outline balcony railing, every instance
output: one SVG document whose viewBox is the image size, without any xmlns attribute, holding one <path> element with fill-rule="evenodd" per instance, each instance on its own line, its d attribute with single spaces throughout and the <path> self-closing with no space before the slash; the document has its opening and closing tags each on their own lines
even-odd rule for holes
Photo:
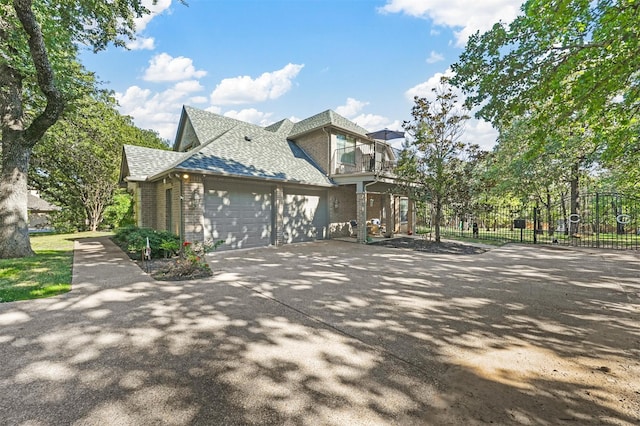
<svg viewBox="0 0 640 426">
<path fill-rule="evenodd" d="M 376 173 L 382 173 L 391 174 L 397 165 L 397 161 L 388 157 L 387 152 L 381 152 L 375 153 L 372 145 L 360 145 L 355 148 L 347 148 L 335 150 L 332 160 L 334 167 L 334 174 Z"/>
</svg>

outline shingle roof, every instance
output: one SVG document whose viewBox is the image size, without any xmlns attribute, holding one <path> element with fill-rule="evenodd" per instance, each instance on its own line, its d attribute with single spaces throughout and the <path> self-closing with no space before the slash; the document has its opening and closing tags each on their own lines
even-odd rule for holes
<svg viewBox="0 0 640 426">
<path fill-rule="evenodd" d="M 274 133 L 259 126 L 192 108 L 184 108 L 202 144 L 191 152 L 189 156 L 174 167 L 178 169 L 245 177 L 264 178 L 324 186 L 334 185 L 302 150 L 295 144 L 287 140 L 285 135 L 278 132 Z"/>
<path fill-rule="evenodd" d="M 150 177 L 158 174 L 185 157 L 185 153 L 130 145 L 124 145 L 123 149 L 124 151 L 123 168 L 127 168 L 128 174 L 127 179 L 131 181 L 143 181 Z"/>
<path fill-rule="evenodd" d="M 313 116 L 295 123 L 289 133 L 289 137 L 293 138 L 316 129 L 329 126 L 340 128 L 350 132 L 364 136 L 368 133 L 368 131 L 335 112 L 331 110 L 327 110 Z"/>
<path fill-rule="evenodd" d="M 43 199 L 38 196 L 29 193 L 27 194 L 28 198 L 28 210 L 34 212 L 48 212 L 57 211 L 61 210 L 61 207 L 52 204 Z"/>
<path fill-rule="evenodd" d="M 266 130 L 274 132 L 283 133 L 288 135 L 293 127 L 295 125 L 294 124 L 291 120 L 287 119 L 283 119 L 264 128 Z"/>
<path fill-rule="evenodd" d="M 259 126 L 190 107 L 184 107 L 182 119 L 190 122 L 199 141 L 199 145 L 187 152 L 164 151 L 147 148 L 125 146 L 125 158 L 129 173 L 128 180 L 150 180 L 174 169 L 184 171 L 217 174 L 231 176 L 270 179 L 320 186 L 333 186 L 334 184 L 302 149 L 287 139 L 286 132 L 267 130 Z M 286 130 L 289 125 L 283 120 L 279 129 Z"/>
</svg>

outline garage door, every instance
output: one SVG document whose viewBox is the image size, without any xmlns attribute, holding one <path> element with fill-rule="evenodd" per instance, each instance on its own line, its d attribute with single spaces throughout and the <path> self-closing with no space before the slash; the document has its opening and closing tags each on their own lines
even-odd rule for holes
<svg viewBox="0 0 640 426">
<path fill-rule="evenodd" d="M 243 185 L 228 185 L 221 186 L 214 183 L 208 183 L 205 189 L 205 208 L 204 217 L 205 235 L 215 241 L 221 239 L 226 242 L 217 250 L 246 248 L 266 246 L 272 244 L 272 198 L 270 188 L 254 185 L 250 187 Z"/>
<path fill-rule="evenodd" d="M 328 223 L 326 205 L 326 193 L 297 193 L 285 191 L 284 197 L 285 203 L 284 207 L 283 230 L 283 242 L 288 243 L 310 241 L 318 239 L 324 239 L 326 236 Z"/>
</svg>

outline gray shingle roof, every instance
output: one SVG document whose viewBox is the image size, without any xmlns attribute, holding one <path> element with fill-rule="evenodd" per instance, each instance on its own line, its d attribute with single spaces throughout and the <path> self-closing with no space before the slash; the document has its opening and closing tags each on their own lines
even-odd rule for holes
<svg viewBox="0 0 640 426">
<path fill-rule="evenodd" d="M 38 196 L 28 193 L 28 210 L 32 212 L 48 212 L 57 211 L 61 210 L 61 207 L 52 204 L 43 199 Z"/>
<path fill-rule="evenodd" d="M 330 126 L 340 128 L 353 133 L 365 136 L 368 131 L 335 112 L 331 110 L 328 110 L 308 118 L 295 123 L 289 133 L 291 139 L 319 128 Z"/>
<path fill-rule="evenodd" d="M 187 152 L 164 151 L 130 146 L 125 146 L 125 159 L 129 174 L 128 180 L 152 180 L 173 169 L 184 171 L 242 177 L 269 179 L 320 186 L 333 186 L 334 184 L 302 149 L 287 139 L 287 130 L 294 126 L 283 119 L 279 126 L 271 126 L 270 130 L 248 123 L 190 107 L 184 107 L 182 121 L 189 120 L 198 139 L 199 145 Z"/>
<path fill-rule="evenodd" d="M 185 157 L 185 153 L 130 145 L 124 145 L 124 160 L 123 166 L 128 169 L 128 174 L 127 179 L 131 181 L 143 181 L 152 176 L 157 175 Z"/>
<path fill-rule="evenodd" d="M 259 126 L 192 108 L 184 108 L 202 144 L 192 151 L 186 159 L 175 166 L 175 168 L 199 172 L 219 174 L 243 177 L 264 178 L 323 186 L 334 185 L 303 151 L 296 145 L 286 139 L 286 135 L 279 132 L 274 133 Z"/>
</svg>

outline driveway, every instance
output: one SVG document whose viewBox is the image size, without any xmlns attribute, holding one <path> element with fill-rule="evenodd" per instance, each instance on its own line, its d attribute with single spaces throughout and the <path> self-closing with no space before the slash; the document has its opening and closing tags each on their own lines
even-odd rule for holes
<svg viewBox="0 0 640 426">
<path fill-rule="evenodd" d="M 583 251 L 550 247 L 509 245 L 478 255 L 442 255 L 332 241 L 214 254 L 209 259 L 214 275 L 211 279 L 183 282 L 154 282 L 106 238 L 76 241 L 73 291 L 55 298 L 0 304 L 0 423 L 14 425 L 106 425 L 173 424 L 230 425 L 255 424 L 320 425 L 369 425 L 604 424 L 631 425 L 640 422 L 640 255 L 636 252 Z"/>
</svg>

